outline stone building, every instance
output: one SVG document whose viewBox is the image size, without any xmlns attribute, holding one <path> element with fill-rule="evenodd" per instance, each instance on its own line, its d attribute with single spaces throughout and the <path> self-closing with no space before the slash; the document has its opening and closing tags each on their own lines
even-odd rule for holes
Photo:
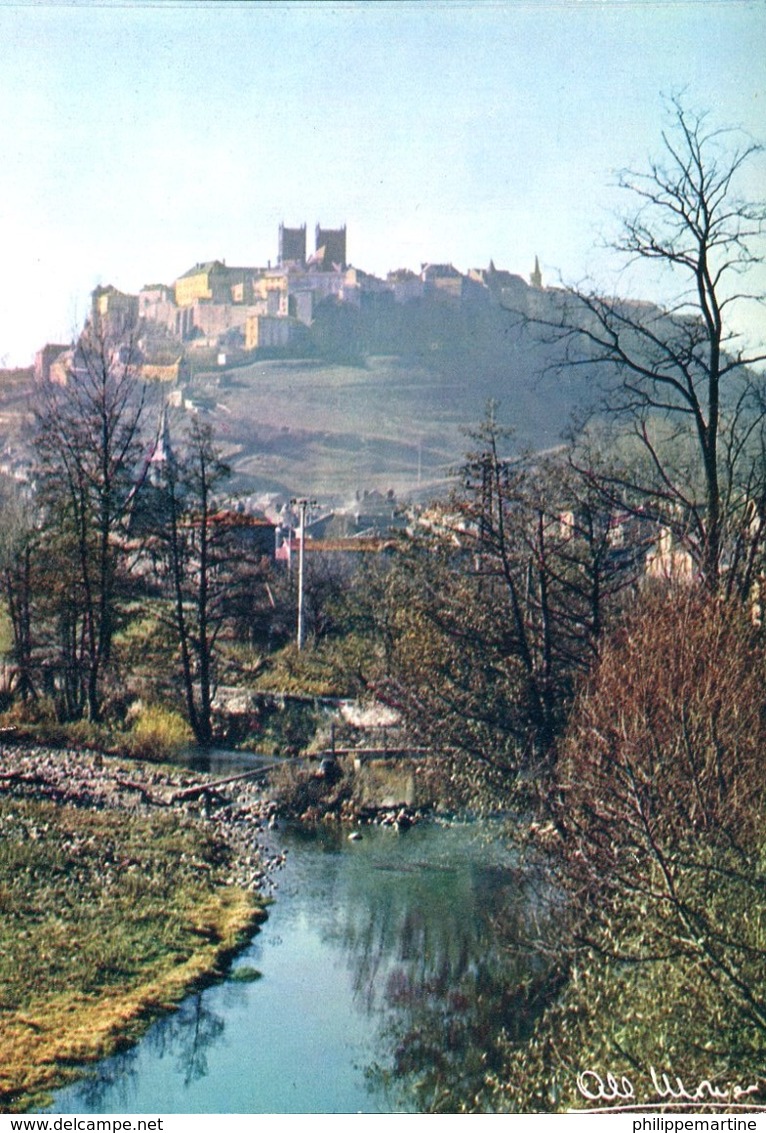
<svg viewBox="0 0 766 1133">
<path fill-rule="evenodd" d="M 422 299 L 424 292 L 424 282 L 418 274 L 407 268 L 399 268 L 388 273 L 386 279 L 388 286 L 393 292 L 394 300 L 399 303 L 403 303 Z"/>
<path fill-rule="evenodd" d="M 294 264 L 289 267 L 268 269 L 261 273 L 254 285 L 254 292 L 257 299 L 263 303 L 263 313 L 272 317 L 286 317 L 289 312 L 289 295 L 291 279 L 296 268 Z"/>
<path fill-rule="evenodd" d="M 144 323 L 155 324 L 163 328 L 170 334 L 178 337 L 178 309 L 175 304 L 174 289 L 162 284 L 152 284 L 144 287 L 138 295 L 138 309 L 139 319 Z"/>
<path fill-rule="evenodd" d="M 93 324 L 110 336 L 118 337 L 130 332 L 137 324 L 139 307 L 137 296 L 123 293 L 111 285 L 97 287 L 91 294 L 91 316 Z"/>
<path fill-rule="evenodd" d="M 144 363 L 138 366 L 137 371 L 138 376 L 144 381 L 171 384 L 177 384 L 188 376 L 186 367 L 182 356 L 171 363 L 166 364 Z"/>
<path fill-rule="evenodd" d="M 661 527 L 655 545 L 646 557 L 645 572 L 647 579 L 667 582 L 691 584 L 695 578 L 695 565 L 691 554 L 676 542 L 668 528 Z"/>
<path fill-rule="evenodd" d="M 288 317 L 276 317 L 265 314 L 253 314 L 248 317 L 245 327 L 245 340 L 244 344 L 246 350 L 280 348 L 288 345 L 295 340 L 297 328 L 303 329 L 303 324 L 298 323 L 298 320 Z"/>
<path fill-rule="evenodd" d="M 48 382 L 52 380 L 51 374 L 57 360 L 66 352 L 70 350 L 70 346 L 66 344 L 53 344 L 49 343 L 36 353 L 34 365 L 34 377 L 37 382 Z"/>
<path fill-rule="evenodd" d="M 174 292 L 176 305 L 182 308 L 201 302 L 208 302 L 225 305 L 253 303 L 254 283 L 261 273 L 260 269 L 249 267 L 227 267 L 224 261 L 215 260 L 203 263 L 198 263 L 175 281 Z"/>
<path fill-rule="evenodd" d="M 246 325 L 249 318 L 264 312 L 262 304 L 237 305 L 222 303 L 197 303 L 179 314 L 189 313 L 191 320 L 186 320 L 186 330 L 178 336 L 183 339 L 193 339 L 210 346 L 216 345 L 219 341 L 235 332 L 234 339 L 240 337 L 244 343 Z"/>
<path fill-rule="evenodd" d="M 486 299 L 486 288 L 469 276 L 458 271 L 451 263 L 433 264 L 421 264 L 420 277 L 424 286 L 424 296 L 437 301 L 463 301 L 473 299 Z"/>
</svg>

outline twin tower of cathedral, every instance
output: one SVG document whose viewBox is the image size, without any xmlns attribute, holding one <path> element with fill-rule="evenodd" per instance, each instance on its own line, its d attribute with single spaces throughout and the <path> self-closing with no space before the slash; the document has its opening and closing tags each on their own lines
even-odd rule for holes
<svg viewBox="0 0 766 1133">
<path fill-rule="evenodd" d="M 291 265 L 303 267 L 311 266 L 324 270 L 347 267 L 346 238 L 346 225 L 339 229 L 326 229 L 317 224 L 315 231 L 315 252 L 307 258 L 306 235 L 306 225 L 296 228 L 288 228 L 280 223 L 279 232 L 278 263 L 280 267 Z"/>
</svg>

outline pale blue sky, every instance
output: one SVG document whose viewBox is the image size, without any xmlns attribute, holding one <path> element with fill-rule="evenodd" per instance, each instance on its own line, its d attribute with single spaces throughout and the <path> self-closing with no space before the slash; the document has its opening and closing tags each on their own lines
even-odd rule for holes
<svg viewBox="0 0 766 1133">
<path fill-rule="evenodd" d="M 449 260 L 462 270 L 489 262 L 528 275 L 537 253 L 547 282 L 602 274 L 609 264 L 596 242 L 615 206 L 613 170 L 644 163 L 659 150 L 663 94 L 685 88 L 687 101 L 766 140 L 766 4 L 761 0 L 493 0 L 403 3 L 257 2 L 11 3 L 0 0 L 0 239 L 5 256 L 0 282 L 0 358 L 23 365 L 46 340 L 67 340 L 86 313 L 89 291 L 99 282 L 135 292 L 147 282 L 169 282 L 198 260 L 222 258 L 233 264 L 264 264 L 277 256 L 277 224 L 348 225 L 348 255 L 353 264 L 381 274 L 394 267 Z"/>
</svg>

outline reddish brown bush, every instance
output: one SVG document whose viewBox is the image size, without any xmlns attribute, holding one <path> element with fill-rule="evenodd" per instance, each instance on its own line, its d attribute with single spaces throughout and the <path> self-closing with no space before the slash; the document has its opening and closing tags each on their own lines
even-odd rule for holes
<svg viewBox="0 0 766 1133">
<path fill-rule="evenodd" d="M 766 889 L 762 858 L 766 749 L 763 677 L 765 648 L 742 608 L 695 593 L 655 595 L 644 602 L 604 652 L 573 719 L 560 764 L 561 826 L 566 832 L 566 876 L 579 911 L 578 931 L 591 945 L 608 954 L 634 959 L 680 956 L 695 958 L 701 972 L 726 989 L 760 1026 L 766 1026 L 766 1008 L 752 988 L 762 986 L 766 954 L 761 912 Z"/>
</svg>

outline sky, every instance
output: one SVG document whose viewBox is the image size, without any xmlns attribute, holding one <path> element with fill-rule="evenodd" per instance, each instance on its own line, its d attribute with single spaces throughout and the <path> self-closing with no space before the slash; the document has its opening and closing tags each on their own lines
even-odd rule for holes
<svg viewBox="0 0 766 1133">
<path fill-rule="evenodd" d="M 666 97 L 683 92 L 684 104 L 766 142 L 766 1 L 762 0 L 429 0 L 360 3 L 169 0 L 52 2 L 0 0 L 0 303 L 0 365 L 27 365 L 45 341 L 68 342 L 82 324 L 94 286 L 108 283 L 133 294 L 149 283 L 169 283 L 198 261 L 221 259 L 232 265 L 264 265 L 277 257 L 278 226 L 307 224 L 311 252 L 314 226 L 347 226 L 348 261 L 373 273 L 447 260 L 463 271 L 490 263 L 528 276 L 538 255 L 546 283 L 601 279 L 616 269 L 614 254 L 604 247 L 624 202 L 615 184 L 617 169 L 642 168 L 661 151 Z M 754 168 L 744 191 L 763 196 L 766 178 Z"/>
</svg>

